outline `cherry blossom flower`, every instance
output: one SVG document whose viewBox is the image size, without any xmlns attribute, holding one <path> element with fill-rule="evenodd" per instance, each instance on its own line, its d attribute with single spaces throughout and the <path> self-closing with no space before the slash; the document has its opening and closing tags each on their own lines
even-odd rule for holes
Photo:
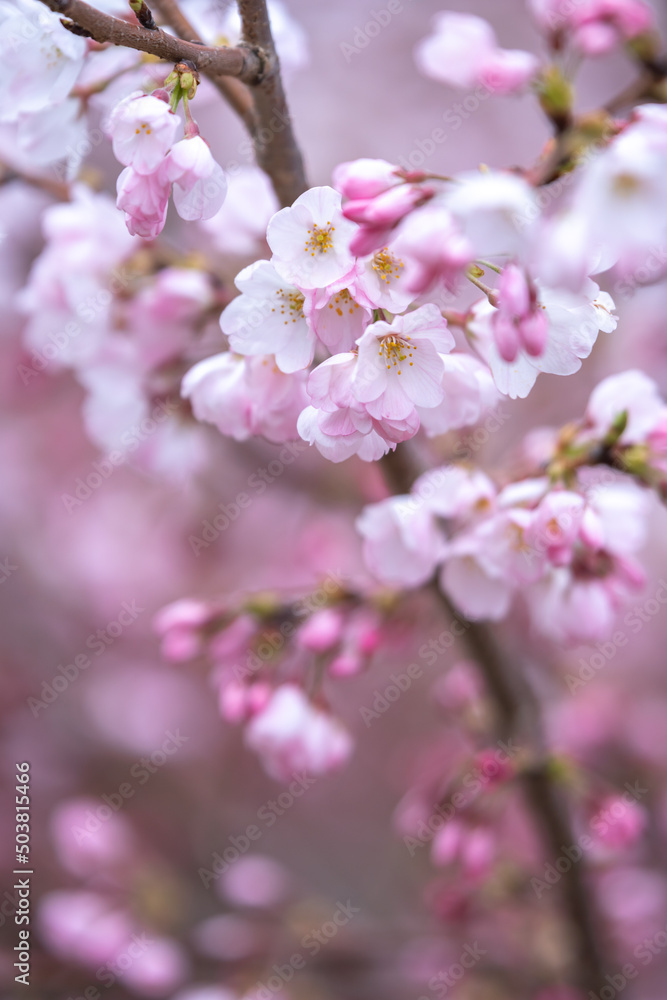
<svg viewBox="0 0 667 1000">
<path fill-rule="evenodd" d="M 349 352 L 360 337 L 370 318 L 371 310 L 364 302 L 364 297 L 360 294 L 354 278 L 349 282 L 348 276 L 322 290 L 314 290 L 306 296 L 303 308 L 308 324 L 321 342 L 332 352 Z"/>
<path fill-rule="evenodd" d="M 581 218 L 585 236 L 584 244 L 590 256 L 594 256 L 600 244 L 604 246 L 607 267 L 614 263 L 622 272 L 629 273 L 644 263 L 652 247 L 663 245 L 666 236 L 665 213 L 667 206 L 667 180 L 664 169 L 664 160 L 667 150 L 667 113 L 663 107 L 649 105 L 611 144 L 589 162 L 578 180 L 572 201 L 572 211 Z"/>
<path fill-rule="evenodd" d="M 447 355 L 441 355 L 444 370 L 442 380 L 444 397 L 441 403 L 431 408 L 417 407 L 421 426 L 428 437 L 438 436 L 451 430 L 470 426 L 479 422 L 485 413 L 497 405 L 500 396 L 488 366 L 471 355 L 457 352 Z M 499 424 L 489 429 L 496 429 Z"/>
<path fill-rule="evenodd" d="M 497 348 L 502 359 L 507 362 L 514 361 L 521 347 L 529 356 L 538 357 L 544 352 L 548 330 L 548 323 L 543 306 L 539 305 L 537 291 L 527 274 L 515 264 L 509 264 L 503 270 L 499 281 L 497 297 L 497 311 L 492 318 L 492 327 Z"/>
<path fill-rule="evenodd" d="M 277 780 L 288 781 L 297 773 L 304 772 L 317 776 L 337 769 L 345 763 L 352 751 L 352 740 L 340 722 L 327 712 L 317 708 L 310 702 L 301 688 L 294 684 L 283 684 L 277 688 L 265 709 L 254 716 L 246 728 L 246 744 L 258 753 L 267 772 Z"/>
<path fill-rule="evenodd" d="M 471 88 L 481 83 L 497 94 L 510 94 L 521 90 L 537 73 L 539 62 L 532 54 L 518 50 L 505 50 L 498 47 L 494 31 L 487 21 L 475 15 L 446 11 L 437 14 L 433 20 L 433 34 L 421 42 L 416 50 L 417 65 L 424 74 L 439 81 L 460 88 Z"/>
<path fill-rule="evenodd" d="M 414 436 L 419 428 L 419 419 L 416 410 L 403 419 L 373 418 L 361 404 L 354 404 L 328 408 L 307 406 L 298 417 L 297 430 L 302 439 L 316 446 L 322 455 L 335 464 L 355 455 L 367 462 L 375 461 L 396 448 L 397 444 Z M 355 355 L 350 355 L 352 363 Z M 339 355 L 342 359 L 348 356 Z"/>
<path fill-rule="evenodd" d="M 4 0 L 0 5 L 0 52 L 3 68 L 3 100 L 0 107 L 0 122 L 16 121 L 20 115 L 50 110 L 67 98 L 81 71 L 87 49 L 86 41 L 64 28 L 58 14 L 49 10 L 36 0 Z"/>
<path fill-rule="evenodd" d="M 201 361 L 186 373 L 182 385 L 182 395 L 190 401 L 197 419 L 215 424 L 221 432 L 238 440 L 244 440 L 254 434 L 260 434 L 275 442 L 281 442 L 298 437 L 296 423 L 299 414 L 307 402 L 305 387 L 306 373 L 283 374 L 276 366 L 273 358 L 262 356 L 246 358 L 227 351 Z"/>
<path fill-rule="evenodd" d="M 153 239 L 159 235 L 165 225 L 170 189 L 170 184 L 163 166 L 153 173 L 142 174 L 135 171 L 133 167 L 128 166 L 120 174 L 117 181 L 117 207 L 125 213 L 125 220 L 129 233 L 148 239 Z"/>
<path fill-rule="evenodd" d="M 377 418 L 406 419 L 417 404 L 425 408 L 437 406 L 444 399 L 442 353 L 448 353 L 454 345 L 454 340 L 441 313 L 435 305 L 429 304 L 403 316 L 396 316 L 391 324 L 381 320 L 369 326 L 358 342 L 358 359 L 352 378 L 352 390 L 356 399 L 363 404 L 370 415 Z"/>
<path fill-rule="evenodd" d="M 222 168 L 214 159 L 207 143 L 200 135 L 192 135 L 178 142 L 170 149 L 165 162 L 166 175 L 173 184 L 173 198 L 176 209 L 180 217 L 187 221 L 199 221 L 212 218 L 221 208 L 227 192 L 227 181 L 225 173 Z"/>
<path fill-rule="evenodd" d="M 431 511 L 422 505 L 415 505 L 409 495 L 399 495 L 366 507 L 356 522 L 357 529 L 363 538 L 363 553 L 366 564 L 376 578 L 386 584 L 407 587 L 419 586 L 431 578 L 444 552 L 444 538 Z"/>
<path fill-rule="evenodd" d="M 604 438 L 611 430 L 615 422 L 624 412 L 627 418 L 625 426 L 619 439 L 622 444 L 643 443 L 660 422 L 664 420 L 667 409 L 655 382 L 643 372 L 635 369 L 607 377 L 594 390 L 589 400 L 586 410 L 588 427 L 594 436 Z"/>
<path fill-rule="evenodd" d="M 402 183 L 399 167 L 382 159 L 361 158 L 353 161 L 344 162 L 335 167 L 332 176 L 334 188 L 339 191 L 344 198 L 354 200 L 361 200 L 372 199 L 393 187 Z"/>
<path fill-rule="evenodd" d="M 132 167 L 137 174 L 146 175 L 154 173 L 162 163 L 174 140 L 181 123 L 165 101 L 151 95 L 135 93 L 121 101 L 114 109 L 110 117 L 107 131 L 111 138 L 114 156 L 127 167 Z"/>
<path fill-rule="evenodd" d="M 472 306 L 467 326 L 474 346 L 490 368 L 496 385 L 500 392 L 513 398 L 524 398 L 530 392 L 540 372 L 562 375 L 572 374 L 581 368 L 581 360 L 589 356 L 600 331 L 610 332 L 615 329 L 617 321 L 613 314 L 614 304 L 608 293 L 602 292 L 594 282 L 589 280 L 583 292 L 578 294 L 538 286 L 539 305 L 543 307 L 548 321 L 548 340 L 543 353 L 536 357 L 520 349 L 513 362 L 507 362 L 501 357 L 496 344 L 493 321 L 496 311 L 486 298 Z"/>
<path fill-rule="evenodd" d="M 280 276 L 272 261 L 258 261 L 241 270 L 235 279 L 235 283 L 241 294 L 226 307 L 220 318 L 221 328 L 228 337 L 231 349 L 245 355 L 275 354 L 276 362 L 281 371 L 288 373 L 306 368 L 313 360 L 316 338 L 304 315 L 304 293 Z"/>
<path fill-rule="evenodd" d="M 530 5 L 539 24 L 553 35 L 565 34 L 571 37 L 573 45 L 587 56 L 594 56 L 606 53 L 621 43 L 653 29 L 655 22 L 654 12 L 644 0 L 583 0 L 575 6 L 565 7 L 560 0 L 530 0 Z"/>
<path fill-rule="evenodd" d="M 433 202 L 411 213 L 401 224 L 391 245 L 391 251 L 405 262 L 405 282 L 409 290 L 415 293 L 422 292 L 441 280 L 447 288 L 453 288 L 473 259 L 474 251 L 470 242 L 463 234 L 456 220 L 443 204 Z"/>
<path fill-rule="evenodd" d="M 359 262 L 359 267 L 352 284 L 356 298 L 370 309 L 381 308 L 393 313 L 403 313 L 416 297 L 414 292 L 407 287 L 404 275 L 405 264 L 389 247 L 385 247 Z"/>
<path fill-rule="evenodd" d="M 267 240 L 273 253 L 273 264 L 283 278 L 303 289 L 323 288 L 341 278 L 350 271 L 354 263 L 354 259 L 349 249 L 349 243 L 356 230 L 355 226 L 342 216 L 340 194 L 329 187 L 316 187 L 307 191 L 297 199 L 291 207 L 282 209 L 270 220 L 267 230 Z"/>
<path fill-rule="evenodd" d="M 412 212 L 417 207 L 429 201 L 435 192 L 431 189 L 420 185 L 403 184 L 384 191 L 374 197 L 347 201 L 343 208 L 344 217 L 358 223 L 359 227 L 350 244 L 350 251 L 357 256 L 364 256 L 382 248 L 392 238 L 392 234 L 398 223 Z"/>
</svg>

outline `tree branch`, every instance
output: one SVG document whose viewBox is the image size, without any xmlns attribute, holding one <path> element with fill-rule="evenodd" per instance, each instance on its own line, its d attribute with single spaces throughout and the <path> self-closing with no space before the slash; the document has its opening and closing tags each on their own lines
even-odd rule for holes
<svg viewBox="0 0 667 1000">
<path fill-rule="evenodd" d="M 287 103 L 281 79 L 279 62 L 273 39 L 265 0 L 239 0 L 239 10 L 242 22 L 243 44 L 262 54 L 264 61 L 264 73 L 261 80 L 254 82 L 252 93 L 258 127 L 252 137 L 257 161 L 270 177 L 281 205 L 288 206 L 308 188 L 302 157 L 293 132 Z"/>
<path fill-rule="evenodd" d="M 523 745 L 527 740 L 532 752 L 532 761 L 518 776 L 525 800 L 539 827 L 552 860 L 559 859 L 564 848 L 576 843 L 567 805 L 552 771 L 543 732 L 540 705 L 528 680 L 506 657 L 492 630 L 485 623 L 470 621 L 466 623 L 464 641 L 483 675 L 496 709 L 498 735 L 506 740 L 514 736 Z M 598 941 L 597 920 L 587 884 L 585 862 L 573 863 L 561 878 L 560 889 L 570 931 L 575 984 L 586 994 L 599 989 L 604 980 L 605 970 Z M 385 479 L 391 490 L 401 494 L 408 493 L 418 471 L 409 459 L 409 454 L 404 443 L 396 452 L 387 454 L 380 462 Z M 434 596 L 449 620 L 462 618 L 435 582 L 430 586 Z"/>
<path fill-rule="evenodd" d="M 177 38 L 160 30 L 151 30 L 107 14 L 91 6 L 83 0 L 40 0 L 50 9 L 69 18 L 78 26 L 86 30 L 93 39 L 100 43 L 108 42 L 149 53 L 170 62 L 189 60 L 202 72 L 214 81 L 221 77 L 230 76 L 252 85 L 264 77 L 265 71 L 262 58 L 259 53 L 246 46 L 232 48 L 203 46 Z"/>
<path fill-rule="evenodd" d="M 231 77 L 220 76 L 212 81 L 226 101 L 241 119 L 250 134 L 254 132 L 257 126 L 252 98 L 248 89 L 242 82 Z M 203 41 L 191 23 L 183 13 L 176 0 L 153 0 L 153 6 L 159 14 L 162 21 L 173 29 L 181 39 L 202 45 Z"/>
</svg>

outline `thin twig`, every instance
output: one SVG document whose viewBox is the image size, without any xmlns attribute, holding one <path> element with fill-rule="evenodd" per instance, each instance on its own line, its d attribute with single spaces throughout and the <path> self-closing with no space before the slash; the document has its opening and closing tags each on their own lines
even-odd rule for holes
<svg viewBox="0 0 667 1000">
<path fill-rule="evenodd" d="M 526 677 L 509 662 L 491 629 L 484 623 L 470 621 L 466 623 L 464 640 L 482 673 L 496 709 L 498 735 L 506 740 L 514 736 L 523 743 L 527 738 L 531 748 L 531 762 L 518 776 L 525 799 L 546 842 L 549 855 L 555 860 L 561 855 L 564 848 L 576 843 L 566 804 L 551 769 L 542 727 L 540 705 Z M 587 884 L 585 863 L 581 860 L 561 876 L 561 892 L 570 930 L 574 969 L 573 974 L 577 986 L 585 993 L 599 989 L 605 974 L 597 932 L 598 922 Z M 404 443 L 396 452 L 387 454 L 380 462 L 388 487 L 398 494 L 408 493 L 418 471 Z M 449 621 L 462 617 L 434 582 L 431 587 L 436 600 L 445 612 Z"/>
</svg>

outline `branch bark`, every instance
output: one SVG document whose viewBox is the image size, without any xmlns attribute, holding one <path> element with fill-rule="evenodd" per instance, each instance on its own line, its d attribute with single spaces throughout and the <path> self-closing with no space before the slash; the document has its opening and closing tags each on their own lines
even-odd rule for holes
<svg viewBox="0 0 667 1000">
<path fill-rule="evenodd" d="M 254 83 L 252 94 L 258 127 L 252 137 L 257 163 L 270 176 L 281 205 L 288 206 L 308 188 L 302 156 L 294 135 L 280 71 L 279 61 L 273 39 L 265 0 L 239 0 L 239 10 L 242 23 L 243 43 L 252 49 L 261 52 L 264 60 L 264 72 L 262 78 Z"/>
<path fill-rule="evenodd" d="M 264 75 L 264 67 L 260 54 L 247 47 L 242 46 L 231 48 L 203 46 L 177 38 L 160 30 L 150 30 L 98 10 L 82 0 L 41 0 L 44 4 L 57 14 L 62 14 L 87 31 L 94 40 L 100 43 L 108 42 L 149 53 L 170 62 L 189 60 L 202 72 L 214 80 L 222 76 L 232 76 L 250 84 L 254 83 Z"/>
<path fill-rule="evenodd" d="M 560 857 L 564 848 L 576 844 L 567 804 L 552 771 L 543 731 L 540 704 L 527 678 L 509 661 L 492 630 L 485 623 L 470 621 L 466 626 L 464 641 L 482 673 L 495 707 L 498 737 L 508 740 L 513 737 L 522 745 L 527 743 L 531 751 L 531 763 L 517 776 L 524 798 L 544 839 L 547 852 L 553 862 Z M 562 875 L 560 883 L 561 897 L 570 933 L 574 984 L 586 994 L 599 990 L 604 981 L 605 967 L 598 938 L 598 920 L 587 883 L 585 862 L 581 860 Z M 385 479 L 392 492 L 408 493 L 418 473 L 404 444 L 380 461 Z M 450 621 L 461 617 L 435 582 L 431 586 L 434 597 Z"/>
<path fill-rule="evenodd" d="M 174 0 L 158 0 L 157 7 L 163 10 L 165 20 L 181 35 L 188 34 L 190 38 L 174 37 L 159 29 L 151 30 L 99 11 L 83 0 L 40 0 L 53 11 L 63 15 L 99 43 L 112 43 L 152 54 L 169 62 L 190 61 L 211 80 L 242 119 L 252 139 L 257 163 L 269 176 L 281 206 L 288 206 L 308 188 L 302 157 L 294 135 L 281 77 L 279 62 L 272 36 L 265 0 L 240 0 L 239 5 L 243 30 L 243 41 L 236 47 L 204 46 Z M 249 93 L 240 87 L 237 81 L 249 85 Z"/>
</svg>

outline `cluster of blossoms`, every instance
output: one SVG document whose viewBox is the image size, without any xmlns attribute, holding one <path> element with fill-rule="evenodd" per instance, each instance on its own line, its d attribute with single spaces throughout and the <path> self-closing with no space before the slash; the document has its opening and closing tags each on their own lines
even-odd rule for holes
<svg viewBox="0 0 667 1000">
<path fill-rule="evenodd" d="M 207 455 L 201 431 L 186 411 L 178 392 L 182 371 L 201 354 L 200 341 L 206 342 L 206 329 L 219 310 L 220 292 L 212 275 L 192 265 L 185 254 L 178 263 L 166 266 L 143 249 L 139 239 L 129 234 L 111 198 L 77 184 L 68 203 L 53 205 L 43 211 L 42 228 L 46 244 L 17 300 L 26 320 L 23 337 L 27 353 L 17 372 L 25 386 L 37 385 L 44 374 L 70 369 L 86 392 L 82 413 L 88 435 L 114 465 L 130 457 L 159 473 L 176 479 L 199 467 Z"/>
<path fill-rule="evenodd" d="M 666 407 L 654 382 L 641 372 L 631 371 L 604 379 L 592 394 L 582 424 L 565 430 L 562 439 L 542 433 L 544 475 L 515 481 L 500 489 L 482 472 L 458 464 L 428 471 L 416 481 L 410 494 L 392 497 L 365 508 L 356 525 L 363 538 L 366 563 L 377 578 L 390 586 L 413 587 L 427 583 L 439 568 L 440 586 L 467 618 L 498 620 L 505 617 L 515 594 L 523 594 L 535 631 L 557 642 L 571 644 L 600 641 L 611 633 L 618 610 L 646 582 L 643 571 L 634 557 L 645 542 L 648 496 L 641 486 L 614 470 L 620 470 L 664 493 Z M 611 468 L 602 480 L 593 467 L 601 463 Z"/>
<path fill-rule="evenodd" d="M 197 600 L 181 600 L 162 609 L 155 621 L 155 629 L 161 637 L 163 656 L 169 661 L 182 663 L 204 657 L 214 665 L 212 680 L 217 690 L 221 716 L 229 722 L 244 723 L 246 744 L 258 753 L 269 775 L 286 782 L 302 771 L 316 776 L 338 768 L 348 760 L 353 746 L 351 735 L 332 713 L 320 689 L 324 676 L 336 678 L 353 677 L 365 669 L 384 638 L 383 614 L 330 579 L 316 592 L 285 606 L 269 595 L 258 595 L 234 606 L 221 606 Z"/>
<path fill-rule="evenodd" d="M 227 181 L 223 170 L 213 157 L 196 124 L 188 114 L 184 139 L 173 141 L 183 125 L 170 106 L 167 90 L 159 90 L 150 95 L 132 94 L 119 103 L 111 115 L 108 128 L 115 156 L 125 167 L 117 181 L 117 207 L 124 212 L 129 233 L 147 238 L 155 238 L 164 227 L 172 184 L 174 205 L 181 218 L 188 221 L 199 221 L 212 218 L 221 209 L 227 190 Z"/>
<path fill-rule="evenodd" d="M 440 194 L 384 161 L 360 161 L 339 166 L 334 180 L 349 200 L 342 207 L 340 193 L 326 187 L 312 189 L 271 218 L 266 235 L 273 257 L 246 267 L 235 280 L 241 294 L 223 311 L 220 322 L 231 350 L 204 361 L 187 374 L 182 387 L 197 416 L 239 440 L 272 425 L 272 441 L 299 434 L 335 463 L 354 455 L 373 461 L 423 429 L 429 437 L 476 423 L 502 394 L 526 396 L 541 371 L 570 375 L 593 348 L 598 332 L 615 328 L 612 299 L 588 278 L 577 291 L 546 287 L 530 274 L 527 263 L 536 235 L 523 224 L 536 203 L 529 183 L 501 172 L 462 176 Z M 441 308 L 433 301 L 467 276 L 475 282 L 484 271 L 474 260 L 507 252 L 511 257 L 501 272 L 498 290 L 472 304 L 465 315 L 458 317 L 477 353 L 459 349 Z"/>
</svg>

